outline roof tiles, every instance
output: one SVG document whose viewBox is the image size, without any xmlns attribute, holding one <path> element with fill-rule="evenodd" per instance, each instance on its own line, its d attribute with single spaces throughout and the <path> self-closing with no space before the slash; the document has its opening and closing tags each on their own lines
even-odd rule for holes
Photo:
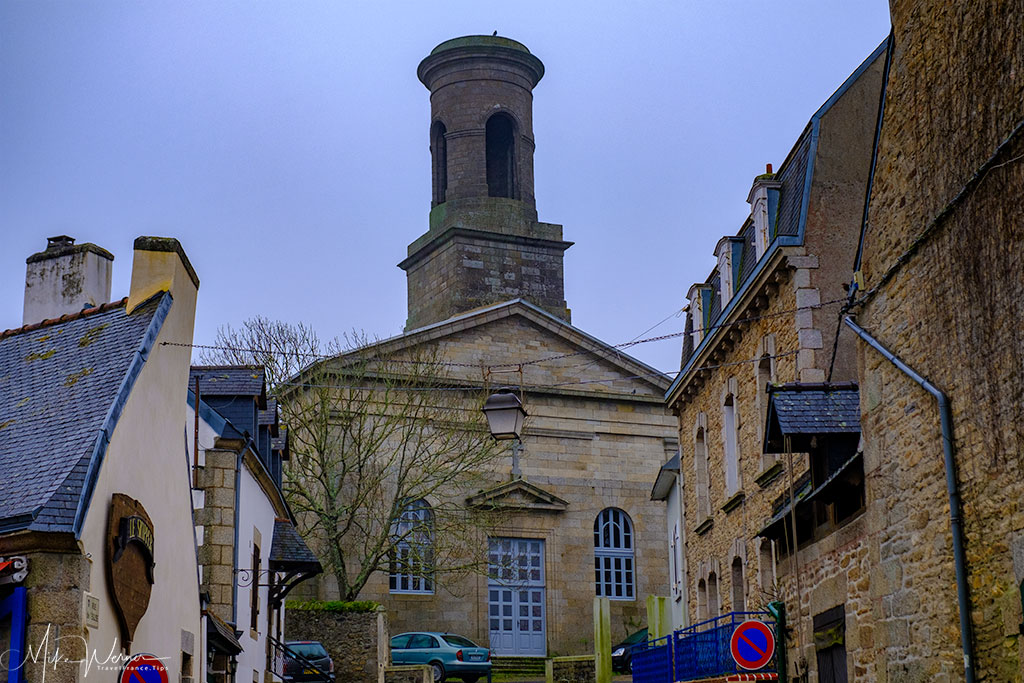
<svg viewBox="0 0 1024 683">
<path fill-rule="evenodd" d="M 792 384 L 771 388 L 771 410 L 778 422 L 779 431 L 784 435 L 842 433 L 858 433 L 860 429 L 859 391 L 855 383 L 827 385 Z"/>
<path fill-rule="evenodd" d="M 83 492 L 90 461 L 109 412 L 117 399 L 136 352 L 140 350 L 162 299 L 158 296 L 126 315 L 125 300 L 0 334 L 0 531 L 24 528 L 47 531 L 72 531 L 76 512 Z"/>
</svg>

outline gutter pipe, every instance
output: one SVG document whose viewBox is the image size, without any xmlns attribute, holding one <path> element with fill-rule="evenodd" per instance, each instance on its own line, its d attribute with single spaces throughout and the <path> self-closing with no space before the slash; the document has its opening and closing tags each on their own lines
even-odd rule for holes
<svg viewBox="0 0 1024 683">
<path fill-rule="evenodd" d="M 947 489 L 949 501 L 952 538 L 958 599 L 961 645 L 963 654 L 965 683 L 975 683 L 975 669 L 966 560 L 963 539 L 961 504 L 956 474 L 951 406 L 948 398 L 944 393 L 915 371 L 847 316 L 844 321 L 859 337 L 929 393 L 937 399 L 939 407 Z"/>
</svg>

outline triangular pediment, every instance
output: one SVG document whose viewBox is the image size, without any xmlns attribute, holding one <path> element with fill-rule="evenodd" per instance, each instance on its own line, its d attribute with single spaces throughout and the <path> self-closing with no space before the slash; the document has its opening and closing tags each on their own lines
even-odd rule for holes
<svg viewBox="0 0 1024 683">
<path fill-rule="evenodd" d="M 468 497 L 467 502 L 471 508 L 534 510 L 560 512 L 566 510 L 568 506 L 568 502 L 534 484 L 522 479 L 516 479 Z"/>
<path fill-rule="evenodd" d="M 436 345 L 442 348 L 444 357 L 455 362 L 451 374 L 468 382 L 481 382 L 485 368 L 496 370 L 490 381 L 517 383 L 519 378 L 511 379 L 517 367 L 522 369 L 522 384 L 536 390 L 547 389 L 562 393 L 602 394 L 626 399 L 661 400 L 671 381 L 668 376 L 623 352 L 522 299 L 517 299 L 476 310 L 375 343 L 370 347 L 386 353 L 399 355 L 421 345 Z"/>
</svg>

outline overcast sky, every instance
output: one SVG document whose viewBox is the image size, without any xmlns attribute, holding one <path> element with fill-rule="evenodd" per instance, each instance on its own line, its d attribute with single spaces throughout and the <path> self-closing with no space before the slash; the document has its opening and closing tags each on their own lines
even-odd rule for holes
<svg viewBox="0 0 1024 683">
<path fill-rule="evenodd" d="M 113 299 L 128 294 L 133 239 L 141 234 L 179 238 L 201 278 L 195 343 L 210 343 L 218 326 L 258 315 L 311 323 L 326 337 L 356 329 L 382 338 L 401 332 L 406 318 L 406 274 L 396 267 L 410 242 L 426 231 L 430 199 L 428 91 L 415 78 L 417 64 L 435 45 L 454 36 L 494 32 L 519 40 L 544 62 L 547 73 L 534 91 L 536 196 L 540 221 L 564 224 L 564 238 L 577 243 L 565 255 L 565 291 L 575 325 L 609 343 L 681 331 L 686 290 L 714 267 L 712 249 L 721 235 L 735 233 L 750 209 L 745 201 L 753 176 L 780 164 L 813 113 L 886 36 L 890 27 L 886 1 L 710 0 L 583 2 L 405 2 L 324 0 L 164 1 L 2 0 L 0 9 L 0 329 L 21 326 L 25 257 L 44 248 L 47 236 L 65 233 L 114 252 Z M 679 338 L 635 347 L 630 353 L 664 371 L 679 370 Z"/>
</svg>

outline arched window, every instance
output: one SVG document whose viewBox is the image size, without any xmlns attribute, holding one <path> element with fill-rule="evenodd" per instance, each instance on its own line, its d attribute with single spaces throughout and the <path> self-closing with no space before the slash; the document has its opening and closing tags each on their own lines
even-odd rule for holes
<svg viewBox="0 0 1024 683">
<path fill-rule="evenodd" d="M 722 408 L 723 422 L 724 467 L 726 496 L 730 496 L 738 492 L 740 488 L 740 479 L 738 441 L 738 420 L 735 397 L 733 393 L 728 393 L 724 399 Z M 730 380 L 731 385 L 735 380 Z"/>
<path fill-rule="evenodd" d="M 745 586 L 743 564 L 742 559 L 737 556 L 732 560 L 731 571 L 732 605 L 732 611 L 737 612 L 741 612 L 746 611 L 745 602 Z"/>
<path fill-rule="evenodd" d="M 486 175 L 488 190 L 488 196 L 495 197 L 516 198 L 515 157 L 515 138 L 516 134 L 514 121 L 507 114 L 499 113 L 491 116 L 486 123 L 485 135 L 486 141 Z"/>
<path fill-rule="evenodd" d="M 757 427 L 758 441 L 758 449 L 761 454 L 761 471 L 768 470 L 775 462 L 775 454 L 763 453 L 764 433 L 769 403 L 768 384 L 775 382 L 774 343 L 774 335 L 767 335 L 762 340 L 759 347 L 760 357 L 755 368 L 756 378 L 756 391 L 758 423 Z"/>
<path fill-rule="evenodd" d="M 697 505 L 696 510 L 697 525 L 701 524 L 711 516 L 709 461 L 704 427 L 699 426 L 696 431 L 694 443 L 695 477 Z"/>
<path fill-rule="evenodd" d="M 433 593 L 433 513 L 429 504 L 423 498 L 408 503 L 399 516 L 392 524 L 392 547 L 389 586 L 391 593 Z"/>
<path fill-rule="evenodd" d="M 717 576 L 715 572 L 711 572 L 708 576 L 708 618 L 713 618 L 719 616 L 720 612 L 719 601 L 719 589 Z"/>
<path fill-rule="evenodd" d="M 440 121 L 433 123 L 431 134 L 431 147 L 434 187 L 434 206 L 446 202 L 447 176 L 446 126 Z"/>
<path fill-rule="evenodd" d="M 776 593 L 775 588 L 775 568 L 773 548 L 773 541 L 762 537 L 759 552 L 759 565 L 760 585 L 762 593 L 767 597 L 774 597 Z"/>
<path fill-rule="evenodd" d="M 697 621 L 703 621 L 708 619 L 707 588 L 707 585 L 705 580 L 702 578 L 698 581 L 697 592 Z"/>
<path fill-rule="evenodd" d="M 634 600 L 634 539 L 631 521 L 625 512 L 616 508 L 607 508 L 599 514 L 594 523 L 595 569 L 595 587 L 597 596 L 621 600 Z"/>
</svg>

